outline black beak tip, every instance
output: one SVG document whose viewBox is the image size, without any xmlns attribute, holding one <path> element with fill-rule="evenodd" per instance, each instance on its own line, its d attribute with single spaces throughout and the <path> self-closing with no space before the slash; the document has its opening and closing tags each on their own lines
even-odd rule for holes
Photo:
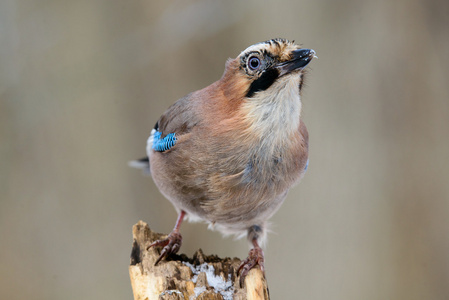
<svg viewBox="0 0 449 300">
<path fill-rule="evenodd" d="M 297 49 L 299 50 L 294 50 L 292 53 L 292 60 L 303 60 L 310 61 L 314 56 L 315 58 L 316 53 L 314 50 L 310 49 Z"/>
<path fill-rule="evenodd" d="M 300 70 L 307 66 L 314 56 L 315 57 L 316 57 L 316 53 L 314 50 L 310 49 L 299 49 L 291 52 L 290 60 L 287 61 L 283 63 L 279 66 L 281 76 L 285 74 L 287 74 L 296 70 Z"/>
</svg>

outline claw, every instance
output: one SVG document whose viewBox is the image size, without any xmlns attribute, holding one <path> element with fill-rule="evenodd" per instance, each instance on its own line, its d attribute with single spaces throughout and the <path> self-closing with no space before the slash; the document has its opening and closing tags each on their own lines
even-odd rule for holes
<svg viewBox="0 0 449 300">
<path fill-rule="evenodd" d="M 243 260 L 237 271 L 237 274 L 239 274 L 241 270 L 240 283 L 240 287 L 243 287 L 243 285 L 245 278 L 251 269 L 255 267 L 257 265 L 259 265 L 262 272 L 265 277 L 264 258 L 263 250 L 259 247 L 255 247 L 250 250 L 248 256 L 245 260 Z"/>
<path fill-rule="evenodd" d="M 178 252 L 181 246 L 182 242 L 182 237 L 180 233 L 178 232 L 174 232 L 174 231 L 169 234 L 167 238 L 163 240 L 158 240 L 154 242 L 147 247 L 147 251 L 148 250 L 152 247 L 163 247 L 163 248 L 159 257 L 156 261 L 154 265 L 157 265 L 163 258 L 176 253 Z"/>
</svg>

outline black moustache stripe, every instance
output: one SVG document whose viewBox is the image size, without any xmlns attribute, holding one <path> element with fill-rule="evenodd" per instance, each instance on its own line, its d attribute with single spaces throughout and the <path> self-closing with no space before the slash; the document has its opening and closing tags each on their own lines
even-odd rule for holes
<svg viewBox="0 0 449 300">
<path fill-rule="evenodd" d="M 276 68 L 271 68 L 262 73 L 262 74 L 257 80 L 253 81 L 246 95 L 246 97 L 252 97 L 256 92 L 263 91 L 269 88 L 276 80 L 279 76 L 279 72 Z"/>
</svg>

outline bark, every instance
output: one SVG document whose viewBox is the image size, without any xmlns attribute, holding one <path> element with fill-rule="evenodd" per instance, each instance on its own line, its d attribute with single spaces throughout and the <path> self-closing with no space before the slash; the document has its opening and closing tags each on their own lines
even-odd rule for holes
<svg viewBox="0 0 449 300">
<path fill-rule="evenodd" d="M 166 235 L 153 232 L 145 222 L 139 221 L 133 228 L 133 243 L 129 270 L 133 292 L 135 300 L 172 299 L 200 299 L 204 300 L 211 299 L 269 299 L 268 284 L 259 268 L 255 268 L 250 271 L 244 282 L 244 286 L 240 287 L 237 271 L 241 261 L 237 258 L 220 258 L 215 255 L 205 256 L 200 248 L 191 259 L 184 254 L 178 255 L 172 255 L 164 259 L 156 266 L 153 266 L 160 253 L 160 249 L 146 249 L 149 244 L 156 240 L 165 238 Z"/>
</svg>

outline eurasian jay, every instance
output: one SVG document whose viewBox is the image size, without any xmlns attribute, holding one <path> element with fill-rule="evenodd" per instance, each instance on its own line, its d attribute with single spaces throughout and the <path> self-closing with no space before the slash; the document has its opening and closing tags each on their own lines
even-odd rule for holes
<svg viewBox="0 0 449 300">
<path fill-rule="evenodd" d="M 185 216 L 191 221 L 201 220 L 225 234 L 246 235 L 252 247 L 247 258 L 240 264 L 241 283 L 251 268 L 257 265 L 264 271 L 264 257 L 261 246 L 266 238 L 268 220 L 281 206 L 290 188 L 302 178 L 308 166 L 308 132 L 301 116 L 301 90 L 304 77 L 304 69 L 316 54 L 313 50 L 301 48 L 288 40 L 278 38 L 250 46 L 235 58 L 227 60 L 223 77 L 204 89 L 191 93 L 175 102 L 158 120 L 147 142 L 147 158 L 135 161 L 131 165 L 149 169 L 153 179 L 162 194 L 173 204 L 179 215 L 175 227 L 166 239 L 154 242 L 149 247 L 163 247 L 157 263 L 166 256 L 177 252 L 181 245 L 180 225 Z"/>
</svg>

